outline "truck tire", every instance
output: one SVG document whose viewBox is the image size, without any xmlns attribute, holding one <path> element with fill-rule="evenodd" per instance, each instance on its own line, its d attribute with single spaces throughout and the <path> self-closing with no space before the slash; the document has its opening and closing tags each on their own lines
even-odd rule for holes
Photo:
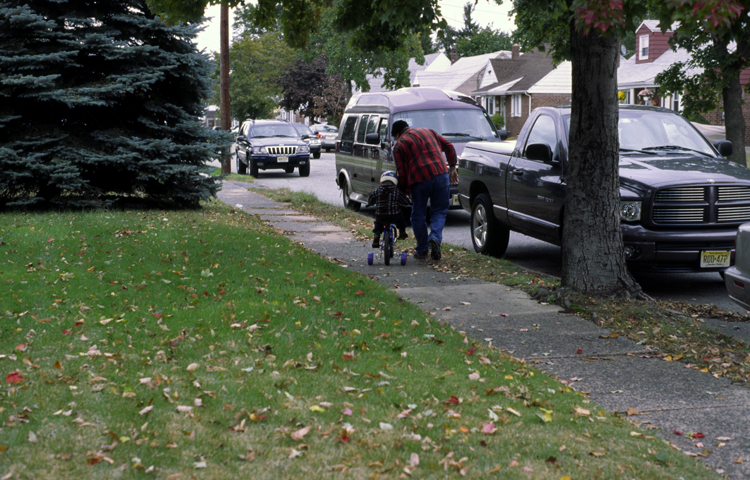
<svg viewBox="0 0 750 480">
<path fill-rule="evenodd" d="M 317 152 L 313 154 L 313 158 L 316 159 L 320 159 L 321 155 L 321 152 Z"/>
<path fill-rule="evenodd" d="M 258 178 L 259 174 L 259 170 L 257 164 L 251 159 L 247 160 L 249 161 L 249 167 L 250 175 L 253 177 Z"/>
<path fill-rule="evenodd" d="M 488 193 L 481 193 L 475 200 L 472 207 L 470 228 L 472 241 L 475 251 L 480 254 L 501 257 L 506 251 L 508 246 L 510 230 L 495 218 L 492 209 L 492 203 Z"/>
<path fill-rule="evenodd" d="M 300 177 L 308 177 L 310 173 L 310 167 L 309 160 L 306 164 L 302 165 L 299 166 L 299 173 Z"/>
<path fill-rule="evenodd" d="M 238 174 L 243 175 L 247 174 L 247 165 L 241 161 L 238 155 L 237 162 L 237 170 Z"/>
<path fill-rule="evenodd" d="M 348 181 L 344 179 L 342 182 L 342 197 L 345 208 L 349 209 L 353 211 L 359 211 L 361 206 L 362 205 L 358 202 L 351 200 L 349 196 L 350 192 Z"/>
</svg>

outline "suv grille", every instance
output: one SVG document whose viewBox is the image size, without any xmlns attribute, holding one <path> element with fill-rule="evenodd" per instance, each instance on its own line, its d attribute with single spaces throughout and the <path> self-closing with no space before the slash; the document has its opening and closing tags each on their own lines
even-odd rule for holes
<svg viewBox="0 0 750 480">
<path fill-rule="evenodd" d="M 750 221 L 750 186 L 687 186 L 663 189 L 656 192 L 652 214 L 652 220 L 654 224 L 698 224 L 713 223 L 738 224 Z"/>
<path fill-rule="evenodd" d="M 297 146 L 274 146 L 272 147 L 267 147 L 267 152 L 271 155 L 292 155 L 296 154 Z"/>
</svg>

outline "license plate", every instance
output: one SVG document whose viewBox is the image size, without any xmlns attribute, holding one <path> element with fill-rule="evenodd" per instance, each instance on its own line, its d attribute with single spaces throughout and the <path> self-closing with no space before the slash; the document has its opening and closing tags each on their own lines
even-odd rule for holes
<svg viewBox="0 0 750 480">
<path fill-rule="evenodd" d="M 288 157 L 277 157 L 277 163 L 287 163 L 289 161 Z"/>
<path fill-rule="evenodd" d="M 703 268 L 726 267 L 730 267 L 730 263 L 731 251 L 702 251 L 701 254 L 701 258 L 700 267 Z"/>
</svg>

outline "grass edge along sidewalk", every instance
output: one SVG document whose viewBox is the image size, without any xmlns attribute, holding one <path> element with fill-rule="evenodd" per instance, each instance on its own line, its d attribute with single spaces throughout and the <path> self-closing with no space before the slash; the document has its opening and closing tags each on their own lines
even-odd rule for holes
<svg viewBox="0 0 750 480">
<path fill-rule="evenodd" d="M 620 418 L 600 410 L 580 394 L 531 367 L 460 335 L 365 276 L 346 271 L 277 234 L 256 218 L 213 201 L 197 212 L 150 211 L 0 215 L 0 242 L 3 319 L 0 328 L 0 419 L 0 475 L 10 478 L 140 478 L 149 473 L 161 478 L 299 478 L 305 475 L 336 478 L 446 477 L 484 478 L 493 474 L 503 478 L 720 478 L 709 469 Z"/>
</svg>

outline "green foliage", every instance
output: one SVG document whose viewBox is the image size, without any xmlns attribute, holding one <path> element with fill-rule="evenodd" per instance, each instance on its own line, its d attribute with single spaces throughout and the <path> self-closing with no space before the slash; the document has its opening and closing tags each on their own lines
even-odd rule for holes
<svg viewBox="0 0 750 480">
<path fill-rule="evenodd" d="M 188 24 L 169 27 L 152 15 L 142 0 L 89 2 L 84 0 L 4 2 L 0 12 L 0 204 L 12 206 L 45 205 L 93 206 L 142 200 L 154 200 L 192 208 L 214 195 L 218 187 L 216 181 L 203 175 L 205 163 L 229 142 L 221 134 L 207 130 L 196 120 L 204 114 L 201 99 L 208 97 L 208 63 L 191 42 L 197 30 Z"/>
<path fill-rule="evenodd" d="M 511 51 L 513 43 L 510 36 L 506 33 L 488 28 L 481 28 L 476 33 L 469 37 L 459 38 L 457 41 L 457 50 L 460 57 L 467 57 L 485 54 L 495 52 L 502 50 Z"/>
<path fill-rule="evenodd" d="M 281 38 L 280 32 L 267 32 L 256 36 L 247 36 L 233 43 L 230 49 L 230 68 L 232 72 L 230 85 L 231 101 L 233 117 L 241 121 L 248 118 L 271 118 L 283 93 L 279 80 L 282 74 L 294 60 L 294 52 Z"/>
<path fill-rule="evenodd" d="M 496 128 L 500 129 L 504 128 L 505 124 L 504 116 L 499 113 L 495 113 L 491 118 Z"/>
<path fill-rule="evenodd" d="M 420 64 L 424 63 L 420 34 L 408 35 L 401 38 L 401 43 L 394 49 L 378 46 L 371 50 L 366 50 L 355 42 L 354 32 L 341 32 L 337 26 L 337 13 L 343 0 L 337 0 L 332 8 L 324 11 L 321 22 L 317 27 L 317 31 L 311 34 L 307 48 L 298 54 L 309 64 L 323 53 L 328 61 L 327 71 L 329 75 L 340 74 L 341 80 L 347 83 L 351 82 L 360 90 L 367 91 L 371 88 L 366 76 L 370 74 L 383 77 L 385 89 L 394 89 L 410 85 L 408 66 L 410 58 L 414 57 Z"/>
<path fill-rule="evenodd" d="M 474 56 L 503 50 L 511 50 L 513 42 L 508 34 L 488 27 L 480 27 L 474 22 L 472 15 L 476 4 L 468 3 L 464 4 L 464 26 L 460 31 L 449 26 L 439 31 L 437 36 L 439 45 L 449 56 L 453 46 L 456 46 L 458 57 L 464 57 Z"/>
</svg>

